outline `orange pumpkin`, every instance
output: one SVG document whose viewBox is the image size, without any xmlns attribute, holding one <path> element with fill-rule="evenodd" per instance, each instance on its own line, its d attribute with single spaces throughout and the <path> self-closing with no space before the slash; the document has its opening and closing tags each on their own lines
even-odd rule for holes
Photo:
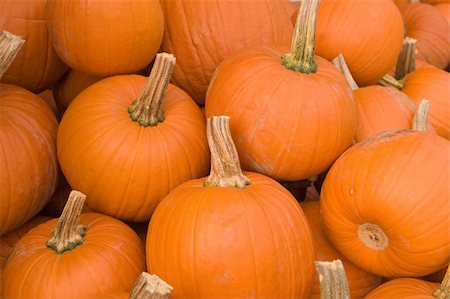
<svg viewBox="0 0 450 299">
<path fill-rule="evenodd" d="M 26 41 L 25 45 L 2 78 L 1 82 L 17 85 L 36 93 L 43 91 L 53 85 L 64 73 L 66 66 L 60 59 L 55 51 L 48 35 L 46 11 L 46 0 L 2 0 L 0 14 L 0 29 L 7 30 L 12 33 L 23 37 Z"/>
<path fill-rule="evenodd" d="M 450 26 L 450 2 L 445 2 L 437 4 L 434 7 L 437 9 L 446 20 L 449 26 Z"/>
<path fill-rule="evenodd" d="M 128 221 L 139 222 L 148 221 L 158 202 L 174 188 L 185 181 L 204 176 L 209 168 L 208 150 L 205 133 L 205 121 L 200 109 L 186 93 L 172 84 L 168 84 L 176 59 L 168 54 L 158 54 L 157 60 L 149 78 L 137 75 L 123 75 L 106 78 L 89 87 L 72 102 L 62 119 L 57 138 L 58 155 L 63 173 L 71 186 L 88 195 L 88 208 Z"/>
<path fill-rule="evenodd" d="M 206 115 L 210 117 L 216 115 L 229 115 L 231 119 L 231 129 L 244 169 L 261 173 L 280 181 L 299 181 L 318 175 L 327 169 L 341 153 L 345 151 L 351 144 L 356 126 L 354 105 L 351 91 L 343 75 L 329 62 L 318 56 L 314 56 L 314 34 L 316 1 L 306 1 L 307 5 L 302 5 L 300 12 L 302 16 L 297 24 L 290 54 L 284 55 L 282 51 L 272 48 L 260 48 L 248 49 L 226 59 L 219 67 L 209 87 L 206 104 Z M 309 12 L 308 20 L 305 14 Z"/>
<path fill-rule="evenodd" d="M 130 290 L 134 281 L 145 268 L 145 260 L 143 247 L 139 238 L 132 229 L 117 219 L 96 213 L 88 213 L 80 215 L 85 197 L 82 193 L 73 191 L 60 218 L 51 220 L 34 228 L 19 241 L 9 257 L 5 268 L 2 295 L 6 298 L 82 298 L 87 297 L 98 298 L 101 294 Z"/>
<path fill-rule="evenodd" d="M 47 89 L 37 95 L 41 97 L 41 98 L 45 100 L 50 107 L 57 118 L 59 121 L 61 117 L 62 116 L 59 110 L 58 106 L 55 101 L 52 90 L 48 89 Z"/>
<path fill-rule="evenodd" d="M 313 259 L 314 255 L 310 229 L 299 205 L 289 192 L 271 178 L 255 173 L 241 171 L 238 155 L 232 141 L 228 125 L 229 117 L 209 117 L 207 128 L 208 141 L 211 151 L 211 172 L 209 177 L 187 182 L 174 189 L 158 206 L 150 221 L 147 239 L 147 265 L 150 272 L 156 274 L 173 287 L 173 296 L 181 298 L 240 298 L 244 297 L 275 298 L 306 298 L 313 279 L 314 264 Z"/>
<path fill-rule="evenodd" d="M 411 278 L 398 278 L 387 282 L 383 284 L 368 294 L 365 298 L 366 299 L 393 298 L 400 298 L 423 299 L 435 299 L 440 298 L 444 299 L 449 297 L 436 297 L 432 294 L 439 288 L 439 284 L 425 281 L 419 279 Z"/>
<path fill-rule="evenodd" d="M 327 235 L 337 249 L 356 265 L 370 272 L 387 277 L 420 277 L 434 272 L 447 265 L 450 258 L 450 236 L 447 231 L 450 226 L 450 203 L 448 199 L 450 174 L 449 168 L 450 162 L 450 143 L 441 137 L 417 131 L 407 130 L 383 132 L 355 145 L 346 152 L 333 164 L 324 182 L 321 195 L 321 211 Z"/>
<path fill-rule="evenodd" d="M 174 54 L 177 58 L 177 67 L 174 72 L 173 83 L 186 91 L 199 104 L 204 104 L 206 92 L 214 71 L 225 58 L 233 54 L 238 50 L 254 46 L 279 45 L 289 46 L 293 27 L 288 17 L 294 12 L 287 0 L 233 1 L 165 0 L 161 0 L 166 20 L 162 50 Z"/>
<path fill-rule="evenodd" d="M 163 33 L 163 14 L 159 0 L 137 1 L 118 0 L 114 1 L 78 0 L 47 0 L 47 14 L 49 34 L 57 53 L 66 64 L 72 68 L 96 76 L 104 77 L 110 75 L 133 73 L 146 67 L 155 56 L 161 44 Z"/>
</svg>

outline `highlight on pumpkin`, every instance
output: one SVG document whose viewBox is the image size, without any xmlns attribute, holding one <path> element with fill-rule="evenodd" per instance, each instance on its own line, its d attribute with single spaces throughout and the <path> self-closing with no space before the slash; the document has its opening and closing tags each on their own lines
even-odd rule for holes
<svg viewBox="0 0 450 299">
<path fill-rule="evenodd" d="M 15 35 L 13 33 L 3 30 L 0 36 L 0 80 L 3 75 L 11 64 L 15 57 L 22 47 L 25 41 L 22 37 Z"/>
</svg>

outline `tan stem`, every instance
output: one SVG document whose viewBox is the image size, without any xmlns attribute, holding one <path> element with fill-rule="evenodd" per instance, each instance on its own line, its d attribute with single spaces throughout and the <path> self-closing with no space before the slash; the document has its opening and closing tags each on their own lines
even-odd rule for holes
<svg viewBox="0 0 450 299">
<path fill-rule="evenodd" d="M 315 264 L 316 270 L 318 274 L 320 283 L 320 299 L 350 299 L 350 294 L 347 280 L 343 264 L 342 264 L 341 260 L 335 260 L 331 262 L 320 261 L 316 261 Z"/>
<path fill-rule="evenodd" d="M 303 0 L 299 10 L 296 22 L 295 30 L 292 38 L 291 47 L 291 52 L 282 56 L 282 63 L 287 69 L 308 74 L 317 72 L 317 66 L 314 59 L 315 36 L 316 24 L 316 18 L 319 4 L 319 0 Z"/>
<path fill-rule="evenodd" d="M 387 74 L 383 76 L 383 77 L 379 82 L 380 85 L 388 87 L 393 87 L 399 90 L 403 89 L 403 82 L 402 84 L 401 80 L 397 80 L 393 77 Z"/>
<path fill-rule="evenodd" d="M 447 271 L 442 281 L 440 288 L 433 293 L 433 296 L 437 299 L 446 299 L 450 298 L 450 265 L 447 269 Z"/>
<path fill-rule="evenodd" d="M 422 132 L 426 132 L 427 128 L 427 122 L 430 106 L 430 104 L 428 100 L 424 99 L 422 99 L 416 112 L 414 115 L 412 122 L 412 129 L 418 131 Z"/>
<path fill-rule="evenodd" d="M 70 250 L 83 243 L 86 230 L 86 225 L 79 225 L 79 219 L 86 197 L 83 193 L 73 190 L 70 194 L 67 202 L 52 234 L 47 243 L 47 247 L 51 248 L 60 254 L 67 250 Z"/>
<path fill-rule="evenodd" d="M 9 67 L 20 50 L 25 42 L 25 40 L 21 37 L 4 30 L 0 36 L 0 80 L 4 74 Z"/>
<path fill-rule="evenodd" d="M 142 127 L 155 126 L 160 122 L 164 121 L 164 114 L 162 108 L 162 103 L 170 80 L 175 67 L 176 61 L 175 57 L 171 54 L 165 53 L 160 53 L 156 55 L 156 59 L 151 72 L 149 76 L 147 84 L 140 98 L 134 101 L 133 102 L 128 109 L 131 119 L 138 122 Z"/>
<path fill-rule="evenodd" d="M 344 75 L 352 90 L 355 90 L 359 88 L 350 71 L 342 54 L 339 54 L 336 58 L 332 60 L 333 65 Z"/>
<path fill-rule="evenodd" d="M 375 224 L 369 223 L 365 223 L 358 226 L 358 230 L 357 231 L 358 237 L 363 244 L 367 247 L 373 250 L 378 251 L 383 251 L 388 247 L 389 243 L 389 238 L 379 226 Z"/>
<path fill-rule="evenodd" d="M 397 61 L 396 68 L 395 77 L 398 81 L 402 79 L 408 74 L 415 70 L 415 64 L 416 44 L 416 40 L 412 38 L 406 37 L 403 41 L 403 46 Z"/>
<path fill-rule="evenodd" d="M 142 272 L 135 282 L 129 295 L 129 299 L 166 299 L 170 298 L 173 288 L 168 284 L 156 275 L 151 275 L 146 272 Z"/>
<path fill-rule="evenodd" d="M 211 169 L 209 177 L 205 181 L 204 185 L 208 187 L 212 186 L 221 187 L 231 187 L 242 188 L 251 183 L 248 178 L 243 175 L 241 168 L 237 151 L 232 139 L 229 126 L 229 116 L 215 116 L 207 119 L 207 138 L 211 154 Z"/>
</svg>

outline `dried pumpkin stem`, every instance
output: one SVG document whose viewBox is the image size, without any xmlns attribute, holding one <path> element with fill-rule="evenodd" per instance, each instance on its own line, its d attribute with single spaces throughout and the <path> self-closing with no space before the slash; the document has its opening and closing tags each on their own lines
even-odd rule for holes
<svg viewBox="0 0 450 299">
<path fill-rule="evenodd" d="M 425 99 L 422 99 L 416 112 L 414 115 L 412 122 L 412 129 L 417 131 L 424 132 L 427 130 L 427 121 L 429 113 L 430 105 L 429 101 Z"/>
<path fill-rule="evenodd" d="M 403 89 L 403 82 L 400 80 L 395 79 L 395 78 L 390 75 L 387 74 L 383 76 L 383 77 L 379 82 L 380 85 L 388 87 L 393 87 L 399 90 Z"/>
<path fill-rule="evenodd" d="M 162 108 L 162 102 L 166 92 L 170 80 L 175 67 L 176 61 L 175 57 L 171 54 L 165 53 L 159 53 L 156 57 L 155 63 L 149 76 L 147 84 L 140 98 L 136 100 L 129 106 L 128 111 L 132 120 L 139 122 L 140 125 L 144 127 L 151 126 L 156 126 L 160 122 L 164 122 L 164 114 Z"/>
<path fill-rule="evenodd" d="M 86 230 L 86 225 L 78 225 L 80 215 L 86 198 L 86 196 L 80 192 L 73 190 L 70 194 L 67 202 L 52 234 L 46 245 L 60 254 L 67 250 L 70 250 L 83 243 Z"/>
<path fill-rule="evenodd" d="M 352 90 L 355 90 L 359 88 L 350 71 L 342 54 L 339 54 L 336 58 L 332 60 L 333 65 L 344 75 Z"/>
<path fill-rule="evenodd" d="M 315 264 L 316 270 L 318 274 L 320 283 L 320 299 L 349 299 L 350 295 L 349 288 L 343 264 L 342 264 L 341 260 L 335 260 L 331 262 L 321 261 L 316 261 Z"/>
<path fill-rule="evenodd" d="M 156 275 L 151 275 L 146 272 L 142 272 L 135 282 L 129 295 L 129 299 L 166 299 L 170 298 L 173 288 L 168 284 Z"/>
<path fill-rule="evenodd" d="M 15 35 L 7 31 L 2 31 L 0 38 L 0 80 L 4 74 L 11 64 L 19 51 L 22 47 L 25 41 L 22 37 Z"/>
<path fill-rule="evenodd" d="M 402 79 L 408 74 L 415 70 L 415 64 L 416 40 L 412 38 L 406 37 L 403 41 L 403 46 L 397 61 L 396 68 L 395 77 L 398 81 Z"/>
<path fill-rule="evenodd" d="M 291 47 L 291 52 L 282 56 L 282 63 L 287 69 L 308 74 L 317 72 L 317 66 L 314 59 L 315 36 L 316 24 L 316 18 L 319 4 L 319 0 L 303 0 L 299 10 L 296 22 L 295 30 L 292 38 Z"/>
<path fill-rule="evenodd" d="M 248 178 L 243 175 L 241 168 L 237 151 L 232 139 L 229 126 L 229 116 L 215 116 L 207 119 L 207 138 L 211 154 L 211 169 L 209 177 L 205 181 L 204 186 L 229 187 L 243 188 L 247 185 L 251 183 Z"/>
<path fill-rule="evenodd" d="M 449 266 L 441 284 L 440 288 L 433 293 L 433 296 L 437 299 L 446 299 L 450 298 L 450 266 Z"/>
<path fill-rule="evenodd" d="M 376 251 L 382 251 L 387 248 L 389 243 L 389 239 L 382 229 L 378 225 L 369 223 L 365 223 L 360 225 L 359 225 L 357 233 L 360 240 L 365 246 Z"/>
</svg>

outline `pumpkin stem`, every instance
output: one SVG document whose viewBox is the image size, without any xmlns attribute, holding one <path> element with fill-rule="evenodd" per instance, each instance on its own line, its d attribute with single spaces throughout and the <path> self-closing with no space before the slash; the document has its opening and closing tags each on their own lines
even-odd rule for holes
<svg viewBox="0 0 450 299">
<path fill-rule="evenodd" d="M 382 251 L 388 247 L 389 239 L 382 229 L 378 225 L 369 223 L 365 223 L 360 225 L 359 225 L 357 233 L 360 240 L 365 246 L 372 249 L 376 251 Z"/>
<path fill-rule="evenodd" d="M 142 272 L 135 282 L 129 295 L 129 299 L 167 299 L 171 297 L 172 287 L 156 275 L 151 275 L 146 272 Z"/>
<path fill-rule="evenodd" d="M 415 60 L 416 44 L 416 40 L 412 38 L 406 37 L 403 41 L 403 46 L 397 61 L 396 68 L 395 77 L 397 80 L 401 80 L 403 78 L 408 74 L 415 70 Z"/>
<path fill-rule="evenodd" d="M 342 54 L 339 54 L 336 58 L 332 60 L 333 65 L 344 75 L 352 90 L 355 90 L 359 88 L 350 71 Z"/>
<path fill-rule="evenodd" d="M 156 59 L 148 80 L 147 84 L 140 98 L 136 100 L 129 106 L 128 111 L 132 120 L 139 122 L 140 125 L 144 127 L 151 126 L 156 126 L 160 122 L 164 122 L 164 114 L 162 108 L 162 102 L 164 97 L 176 63 L 176 59 L 172 54 L 164 53 L 160 53 L 156 55 Z"/>
<path fill-rule="evenodd" d="M 219 187 L 234 187 L 242 189 L 247 185 L 251 184 L 248 178 L 243 175 L 241 168 L 237 151 L 232 139 L 229 126 L 229 116 L 214 116 L 207 119 L 207 138 L 211 154 L 211 169 L 210 174 L 204 183 L 204 186 L 208 187 L 212 186 Z"/>
<path fill-rule="evenodd" d="M 319 0 L 303 0 L 299 10 L 296 22 L 295 30 L 292 37 L 291 48 L 291 52 L 282 56 L 282 64 L 288 69 L 307 74 L 317 72 L 317 66 L 314 60 L 315 34 L 316 26 L 316 18 L 319 4 Z"/>
<path fill-rule="evenodd" d="M 315 261 L 315 267 L 317 272 L 319 276 L 320 286 L 320 299 L 349 299 L 350 295 L 349 288 L 343 264 L 340 259 L 331 262 L 321 261 Z"/>
<path fill-rule="evenodd" d="M 398 80 L 391 76 L 387 74 L 383 76 L 383 77 L 379 82 L 380 85 L 388 87 L 393 87 L 399 90 L 403 89 L 403 82 L 400 80 Z"/>
<path fill-rule="evenodd" d="M 70 250 L 83 243 L 86 230 L 86 225 L 78 225 L 79 219 L 86 197 L 85 195 L 78 191 L 72 190 L 63 211 L 51 236 L 47 243 L 47 247 L 55 250 L 58 254 L 62 254 L 65 250 Z"/>
<path fill-rule="evenodd" d="M 447 269 L 447 271 L 442 281 L 440 288 L 433 292 L 433 296 L 437 299 L 448 299 L 450 296 L 450 265 Z"/>
<path fill-rule="evenodd" d="M 412 129 L 418 131 L 422 132 L 426 132 L 427 128 L 427 120 L 429 112 L 430 106 L 430 104 L 428 100 L 424 99 L 422 99 L 416 112 L 414 115 L 412 122 Z"/>
<path fill-rule="evenodd" d="M 25 40 L 21 37 L 4 30 L 0 36 L 0 80 L 4 74 L 11 64 L 19 51 L 22 47 L 25 42 Z"/>
</svg>

